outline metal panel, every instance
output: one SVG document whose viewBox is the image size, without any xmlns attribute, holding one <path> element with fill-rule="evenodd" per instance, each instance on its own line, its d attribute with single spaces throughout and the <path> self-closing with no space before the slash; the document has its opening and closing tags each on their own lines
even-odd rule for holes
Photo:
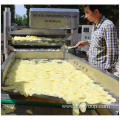
<svg viewBox="0 0 120 120">
<path fill-rule="evenodd" d="M 34 51 L 34 52 L 29 51 L 26 51 L 22 52 L 16 52 L 16 56 L 15 54 L 16 58 L 21 59 L 63 59 L 63 53 L 58 51 L 59 52 L 53 51 L 40 51 L 42 52 L 38 51 Z"/>
<path fill-rule="evenodd" d="M 8 56 L 8 40 L 10 36 L 10 34 L 9 34 L 11 30 L 10 28 L 11 26 L 11 15 L 10 8 L 5 8 L 4 15 L 4 20 L 3 18 L 4 22 L 4 50 L 5 60 Z"/>
<path fill-rule="evenodd" d="M 76 12 L 80 12 L 79 11 L 78 9 L 65 9 L 61 8 L 63 9 L 59 8 L 30 8 L 30 11 L 39 11 L 37 12 L 42 11 L 46 12 L 44 11 L 49 12 L 71 12 L 69 13 L 74 12 L 72 13 Z"/>
<path fill-rule="evenodd" d="M 65 34 L 65 29 L 43 29 L 37 28 L 39 29 L 29 28 L 25 28 L 21 30 L 11 31 L 10 35 L 11 34 L 13 36 L 20 35 L 20 36 L 24 35 L 22 36 L 29 35 L 42 36 L 58 36 L 56 37 L 63 36 L 64 38 Z"/>
<path fill-rule="evenodd" d="M 66 53 L 65 55 L 65 59 L 66 59 L 78 69 L 82 71 L 86 74 L 92 79 L 96 82 L 100 84 L 104 89 L 106 89 L 115 96 L 119 97 L 119 83 L 118 79 L 119 81 L 118 77 L 115 76 L 111 74 L 107 73 L 104 72 L 99 69 L 98 71 L 98 69 L 93 67 L 83 59 L 81 59 L 77 57 L 72 55 L 73 54 Z"/>
<path fill-rule="evenodd" d="M 75 9 L 64 9 L 50 8 L 52 9 L 46 8 L 48 9 L 44 8 L 32 8 L 31 10 L 30 8 L 29 18 L 30 18 L 29 22 L 29 26 L 32 28 L 59 28 L 57 29 L 64 28 L 62 29 L 71 28 L 76 28 L 78 27 L 79 19 L 79 10 L 77 9 L 73 10 Z"/>
<path fill-rule="evenodd" d="M 10 66 L 11 66 L 15 59 L 15 52 L 12 52 L 4 62 L 2 65 L 1 71 L 2 79 L 2 85 L 4 85 L 4 84 L 5 80 L 4 82 L 6 76 L 9 71 Z"/>
</svg>

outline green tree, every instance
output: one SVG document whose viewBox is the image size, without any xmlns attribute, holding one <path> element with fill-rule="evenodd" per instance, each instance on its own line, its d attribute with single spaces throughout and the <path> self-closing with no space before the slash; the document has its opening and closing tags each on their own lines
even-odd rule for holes
<svg viewBox="0 0 120 120">
<path fill-rule="evenodd" d="M 27 15 L 24 15 L 23 18 L 23 26 L 27 26 Z"/>
<path fill-rule="evenodd" d="M 25 14 L 22 18 L 22 16 L 16 14 L 15 19 L 15 23 L 20 26 L 26 26 L 27 24 L 27 16 Z"/>
</svg>

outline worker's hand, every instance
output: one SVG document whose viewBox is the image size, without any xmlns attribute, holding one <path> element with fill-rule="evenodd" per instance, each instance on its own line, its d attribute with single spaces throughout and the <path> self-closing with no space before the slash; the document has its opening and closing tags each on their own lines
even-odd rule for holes
<svg viewBox="0 0 120 120">
<path fill-rule="evenodd" d="M 86 54 L 87 56 L 88 58 L 89 56 L 89 52 L 88 50 Z"/>
<path fill-rule="evenodd" d="M 85 41 L 81 41 L 76 44 L 77 47 L 81 47 L 81 48 L 85 46 Z"/>
<path fill-rule="evenodd" d="M 112 74 L 113 73 L 112 69 L 106 69 L 106 72 L 108 72 Z"/>
<path fill-rule="evenodd" d="M 1 91 L 4 91 L 4 89 L 1 85 Z"/>
</svg>

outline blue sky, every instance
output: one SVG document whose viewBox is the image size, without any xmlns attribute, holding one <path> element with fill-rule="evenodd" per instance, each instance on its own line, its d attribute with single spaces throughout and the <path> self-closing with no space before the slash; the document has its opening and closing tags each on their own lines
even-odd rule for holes
<svg viewBox="0 0 120 120">
<path fill-rule="evenodd" d="M 16 4 L 15 7 L 15 14 L 17 14 L 21 16 L 24 16 L 22 15 L 26 14 L 26 7 L 25 9 L 23 4 Z"/>
</svg>

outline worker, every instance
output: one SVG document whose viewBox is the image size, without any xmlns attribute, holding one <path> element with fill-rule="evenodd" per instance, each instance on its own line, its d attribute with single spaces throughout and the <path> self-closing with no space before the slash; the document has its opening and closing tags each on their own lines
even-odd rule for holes
<svg viewBox="0 0 120 120">
<path fill-rule="evenodd" d="M 111 73 L 113 72 L 115 65 L 116 62 L 118 57 L 118 45 L 117 32 L 115 26 L 112 21 L 108 19 L 102 14 L 102 10 L 103 6 L 101 5 L 86 5 L 84 6 L 85 18 L 89 21 L 94 23 L 94 28 L 91 35 L 91 40 L 85 41 L 81 41 L 76 44 L 77 47 L 83 47 L 87 45 L 89 45 L 89 51 L 87 53 L 88 58 L 89 62 L 92 66 Z"/>
</svg>

